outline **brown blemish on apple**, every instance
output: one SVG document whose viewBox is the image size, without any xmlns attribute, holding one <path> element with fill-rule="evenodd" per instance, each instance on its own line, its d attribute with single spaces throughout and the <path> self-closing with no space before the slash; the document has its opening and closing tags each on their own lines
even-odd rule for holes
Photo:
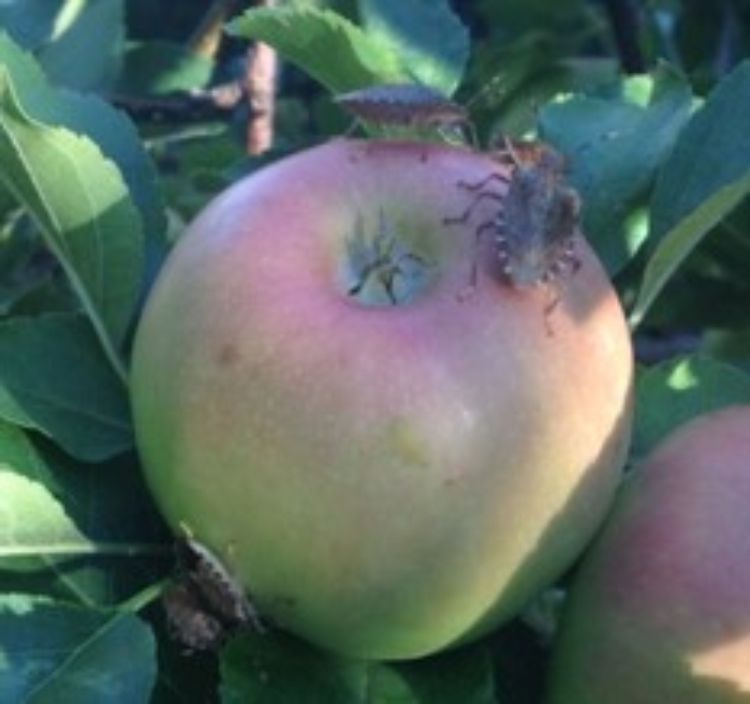
<svg viewBox="0 0 750 704">
<path fill-rule="evenodd" d="M 465 471 L 461 468 L 457 468 L 443 479 L 442 485 L 446 488 L 450 488 L 460 483 L 463 478 Z"/>
<path fill-rule="evenodd" d="M 221 347 L 217 356 L 218 361 L 221 366 L 233 366 L 240 358 L 240 352 L 237 346 L 232 343 L 227 343 Z"/>
</svg>

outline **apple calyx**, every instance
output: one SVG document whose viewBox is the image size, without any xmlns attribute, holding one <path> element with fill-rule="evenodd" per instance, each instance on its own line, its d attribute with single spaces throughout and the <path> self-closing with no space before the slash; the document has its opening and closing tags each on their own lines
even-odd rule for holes
<svg viewBox="0 0 750 704">
<path fill-rule="evenodd" d="M 380 205 L 375 222 L 358 213 L 354 221 L 352 233 L 347 237 L 341 275 L 346 294 L 365 307 L 395 306 L 407 303 L 427 289 L 435 269 L 434 263 L 412 243 L 407 224 L 396 220 Z"/>
</svg>

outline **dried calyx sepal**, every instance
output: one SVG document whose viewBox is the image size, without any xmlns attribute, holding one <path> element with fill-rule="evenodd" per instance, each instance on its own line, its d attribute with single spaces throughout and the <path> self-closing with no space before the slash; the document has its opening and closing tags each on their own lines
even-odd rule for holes
<svg viewBox="0 0 750 704">
<path fill-rule="evenodd" d="M 188 531 L 184 530 L 184 535 L 177 538 L 175 545 L 177 565 L 177 575 L 173 584 L 164 595 L 163 600 L 168 626 L 173 637 L 183 645 L 187 652 L 218 650 L 229 637 L 239 630 L 251 627 L 260 632 L 265 630 L 255 610 L 242 587 L 221 562 L 208 548 L 192 538 Z"/>
<path fill-rule="evenodd" d="M 430 271 L 430 264 L 425 257 L 409 248 L 397 231 L 396 224 L 381 206 L 378 211 L 376 229 L 367 228 L 361 212 L 356 218 L 352 235 L 347 240 L 346 270 L 343 277 L 348 281 L 347 294 L 373 305 L 395 305 L 409 301 L 421 290 Z"/>
</svg>

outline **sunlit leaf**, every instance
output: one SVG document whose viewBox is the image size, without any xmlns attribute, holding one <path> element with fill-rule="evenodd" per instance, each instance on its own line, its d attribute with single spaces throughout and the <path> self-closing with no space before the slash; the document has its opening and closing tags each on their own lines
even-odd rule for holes
<svg viewBox="0 0 750 704">
<path fill-rule="evenodd" d="M 652 222 L 650 240 L 658 244 L 646 267 L 638 297 L 631 315 L 631 323 L 636 326 L 644 317 L 655 299 L 680 264 L 710 230 L 738 205 L 750 192 L 750 132 L 747 128 L 747 116 L 750 112 L 750 61 L 745 61 L 716 87 L 702 108 L 696 113 L 682 132 L 675 147 L 660 173 L 652 202 Z"/>
<path fill-rule="evenodd" d="M 639 457 L 644 456 L 672 430 L 696 416 L 733 404 L 750 404 L 750 374 L 734 366 L 703 356 L 695 355 L 668 361 L 640 371 L 636 380 L 636 417 L 633 440 L 633 454 Z"/>
<path fill-rule="evenodd" d="M 47 75 L 53 83 L 78 90 L 93 90 L 105 87 L 114 79 L 119 69 L 124 42 L 124 0 L 89 0 L 84 3 L 76 3 L 80 8 L 64 31 L 39 49 L 37 56 Z"/>
<path fill-rule="evenodd" d="M 389 0 L 358 0 L 365 31 L 377 41 L 390 48 L 400 59 L 405 71 L 412 76 L 415 81 L 434 88 L 449 96 L 455 91 L 461 80 L 469 54 L 469 40 L 468 31 L 454 13 L 446 0 L 411 0 L 407 2 L 393 2 Z"/>
<path fill-rule="evenodd" d="M 7 71 L 0 71 L 0 161 L 3 166 L 0 176 L 8 189 L 34 217 L 45 237 L 47 245 L 59 260 L 93 324 L 113 364 L 124 374 L 116 349 L 128 326 L 139 289 L 143 265 L 143 251 L 141 221 L 118 170 L 91 141 L 62 128 L 50 127 L 29 117 L 21 107 Z"/>
<path fill-rule="evenodd" d="M 0 422 L 0 569 L 12 574 L 25 575 L 30 581 L 35 574 L 45 574 L 51 592 L 87 604 L 108 603 L 121 592 L 116 582 L 122 580 L 121 569 L 133 573 L 137 559 L 157 562 L 162 572 L 168 563 L 170 552 L 159 522 L 142 486 L 133 459 L 112 466 L 70 467 L 63 458 L 49 452 L 41 452 L 19 428 Z M 110 559 L 119 561 L 119 565 L 108 563 L 104 583 L 99 578 L 100 566 L 90 560 Z M 0 573 L 0 589 L 8 578 Z"/>
<path fill-rule="evenodd" d="M 42 123 L 66 128 L 72 132 L 89 137 L 101 150 L 104 156 L 114 162 L 126 184 L 131 197 L 141 213 L 148 255 L 153 260 L 152 269 L 157 269 L 164 255 L 166 222 L 162 198 L 158 188 L 156 171 L 142 144 L 134 125 L 124 114 L 114 109 L 107 103 L 93 95 L 80 95 L 69 91 L 53 89 L 33 58 L 0 33 L 0 62 L 9 72 L 20 103 L 29 115 Z M 134 235 L 138 239 L 137 231 Z"/>
<path fill-rule="evenodd" d="M 568 160 L 571 184 L 580 192 L 583 205 L 582 215 L 583 229 L 611 274 L 616 273 L 636 254 L 645 242 L 648 227 L 633 228 L 628 226 L 634 211 L 645 202 L 659 167 L 667 157 L 690 113 L 692 98 L 690 90 L 683 77 L 668 66 L 663 66 L 651 77 L 638 77 L 636 85 L 645 96 L 634 90 L 635 85 L 625 85 L 628 99 L 620 98 L 612 99 L 579 97 L 546 106 L 540 117 L 541 135 L 565 154 Z"/>
<path fill-rule="evenodd" d="M 228 24 L 228 32 L 233 35 L 264 42 L 272 46 L 286 59 L 292 61 L 333 92 L 338 93 L 372 84 L 404 81 L 409 83 L 410 77 L 403 69 L 398 57 L 388 45 L 377 41 L 344 17 L 332 11 L 305 6 L 284 6 L 286 7 L 253 9 Z"/>
</svg>

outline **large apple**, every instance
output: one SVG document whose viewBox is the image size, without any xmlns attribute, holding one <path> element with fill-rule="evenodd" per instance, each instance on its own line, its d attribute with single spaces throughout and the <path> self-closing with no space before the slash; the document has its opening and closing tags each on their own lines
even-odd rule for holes
<svg viewBox="0 0 750 704">
<path fill-rule="evenodd" d="M 284 160 L 234 185 L 197 218 L 171 255 L 150 298 L 135 342 L 132 381 L 137 436 L 149 483 L 170 525 L 184 528 L 213 551 L 248 589 L 255 604 L 271 621 L 325 647 L 353 657 L 391 659 L 421 656 L 474 636 L 517 613 L 536 592 L 555 579 L 583 548 L 604 515 L 617 483 L 630 433 L 631 345 L 618 300 L 594 254 L 581 242 L 581 270 L 558 286 L 562 299 L 550 312 L 551 291 L 543 286 L 514 289 L 499 276 L 490 238 L 476 238 L 476 227 L 498 211 L 498 199 L 481 198 L 463 225 L 443 222 L 465 211 L 477 197 L 460 182 L 477 182 L 499 168 L 486 157 L 462 149 L 416 144 L 338 140 Z M 470 281 L 475 257 L 482 272 L 474 287 Z"/>
<path fill-rule="evenodd" d="M 556 704 L 750 704 L 750 406 L 736 407 L 702 417 L 678 429 L 635 471 L 595 547 L 585 560 L 572 589 L 553 659 L 550 702 Z"/>
</svg>

